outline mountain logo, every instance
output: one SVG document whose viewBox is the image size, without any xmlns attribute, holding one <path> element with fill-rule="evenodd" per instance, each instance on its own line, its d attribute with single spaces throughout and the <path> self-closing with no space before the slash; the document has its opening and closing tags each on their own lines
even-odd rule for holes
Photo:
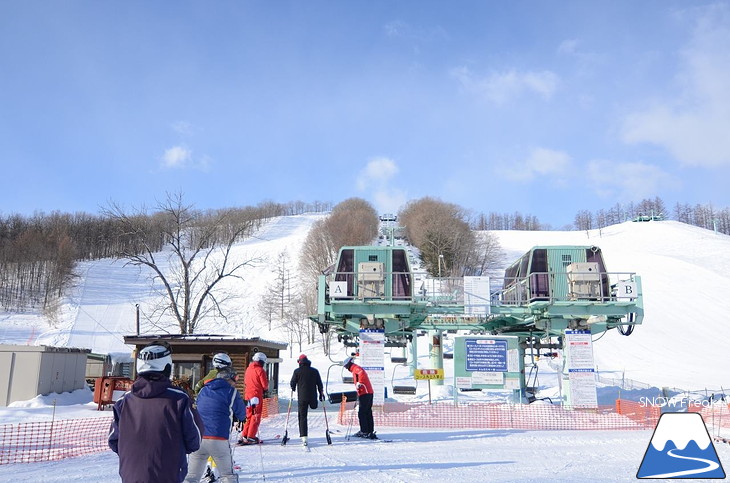
<svg viewBox="0 0 730 483">
<path fill-rule="evenodd" d="M 697 413 L 663 413 L 659 419 L 636 476 L 639 479 L 679 478 L 684 479 L 702 478 L 707 479 L 724 479 L 726 476 L 701 415 Z"/>
</svg>

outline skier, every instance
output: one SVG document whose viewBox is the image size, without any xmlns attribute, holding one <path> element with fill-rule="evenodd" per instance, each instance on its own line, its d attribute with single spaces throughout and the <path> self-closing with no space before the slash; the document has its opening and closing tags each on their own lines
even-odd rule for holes
<svg viewBox="0 0 730 483">
<path fill-rule="evenodd" d="M 212 363 L 213 367 L 195 386 L 194 390 L 196 395 L 200 392 L 204 385 L 216 378 L 218 372 L 221 368 L 228 367 L 232 367 L 232 362 L 228 354 L 224 353 L 218 353 L 214 355 Z"/>
<path fill-rule="evenodd" d="M 360 429 L 354 436 L 370 439 L 378 439 L 374 427 L 374 423 L 372 411 L 373 397 L 374 391 L 372 385 L 366 372 L 363 368 L 353 362 L 353 357 L 347 357 L 343 362 L 343 366 L 351 372 L 358 396 L 358 417 Z"/>
<path fill-rule="evenodd" d="M 115 403 L 108 441 L 110 447 L 119 457 L 119 474 L 125 483 L 142 481 L 164 483 L 181 483 L 188 472 L 187 455 L 200 448 L 203 430 L 203 422 L 189 397 L 184 391 L 172 386 L 170 380 L 172 366 L 171 349 L 167 343 L 155 341 L 143 348 L 137 356 L 136 367 L 138 375 L 130 391 L 126 393 Z"/>
<path fill-rule="evenodd" d="M 324 401 L 324 396 L 323 385 L 320 374 L 317 369 L 311 367 L 311 361 L 303 353 L 298 359 L 299 367 L 294 370 L 290 383 L 291 389 L 298 392 L 298 415 L 299 431 L 303 446 L 308 446 L 308 427 L 307 420 L 309 408 L 314 409 L 318 408 L 317 393 L 319 394 L 319 401 Z"/>
<path fill-rule="evenodd" d="M 203 387 L 197 398 L 197 408 L 205 427 L 201 448 L 189 457 L 189 472 L 185 483 L 198 483 L 206 467 L 208 456 L 212 458 L 220 474 L 221 483 L 235 483 L 239 482 L 237 474 L 233 470 L 233 461 L 229 438 L 234 416 L 240 421 L 245 420 L 246 408 L 240 394 L 235 388 L 238 375 L 232 367 L 223 367 L 218 370 L 216 378 L 212 380 Z"/>
<path fill-rule="evenodd" d="M 252 360 L 247 369 L 244 376 L 245 390 L 244 397 L 247 401 L 246 420 L 239 444 L 254 444 L 259 442 L 257 435 L 260 422 L 264 397 L 264 392 L 268 390 L 268 377 L 263 367 L 268 359 L 263 352 L 258 352 L 253 355 Z"/>
</svg>

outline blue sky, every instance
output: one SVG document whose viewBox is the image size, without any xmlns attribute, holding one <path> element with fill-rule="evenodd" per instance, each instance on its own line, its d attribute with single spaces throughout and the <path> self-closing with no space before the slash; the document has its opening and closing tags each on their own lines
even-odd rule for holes
<svg viewBox="0 0 730 483">
<path fill-rule="evenodd" d="M 405 201 L 431 195 L 473 211 L 532 214 L 557 229 L 572 222 L 576 213 L 659 196 L 666 202 L 730 206 L 730 2 L 689 1 L 312 1 L 120 2 L 3 0 L 0 4 L 0 154 L 4 181 L 0 196 L 0 214 L 64 211 L 97 213 L 112 200 L 128 207 L 153 206 L 169 192 L 180 192 L 199 209 L 252 205 L 265 200 L 339 201 L 355 195 L 370 200 L 380 212 L 395 212 Z"/>
</svg>

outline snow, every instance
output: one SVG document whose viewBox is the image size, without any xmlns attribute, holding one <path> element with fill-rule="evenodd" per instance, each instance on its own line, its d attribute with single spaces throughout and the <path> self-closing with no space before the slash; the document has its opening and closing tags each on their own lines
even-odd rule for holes
<svg viewBox="0 0 730 483">
<path fill-rule="evenodd" d="M 651 430 L 619 431 L 434 430 L 376 427 L 380 436 L 393 442 L 346 441 L 347 426 L 336 424 L 337 405 L 326 406 L 333 445 L 326 445 L 324 416 L 320 409 L 310 413 L 310 453 L 300 447 L 295 412 L 289 422 L 289 445 L 265 444 L 255 447 L 235 447 L 235 458 L 242 466 L 241 481 L 434 481 L 525 481 L 544 478 L 553 481 L 632 481 L 653 434 Z M 495 232 L 505 253 L 505 266 L 534 245 L 597 245 L 603 250 L 608 272 L 635 272 L 642 276 L 645 302 L 645 322 L 628 338 L 612 331 L 594 342 L 596 366 L 602 377 L 630 378 L 646 384 L 646 389 L 622 392 L 623 397 L 659 397 L 663 386 L 719 393 L 729 384 L 723 365 L 727 317 L 723 309 L 730 285 L 730 237 L 672 221 L 640 223 L 629 222 L 590 232 Z M 135 332 L 135 304 L 140 304 L 143 313 L 153 302 L 146 274 L 119 262 L 105 260 L 81 263 L 78 288 L 60 308 L 57 318 L 51 322 L 36 313 L 0 314 L 0 339 L 3 343 L 84 347 L 122 359 L 131 349 L 123 344 L 123 335 Z M 282 250 L 294 261 L 310 227 L 322 215 L 302 215 L 273 219 L 253 238 L 236 246 L 236 256 L 262 260 L 244 273 L 246 289 L 235 302 L 237 315 L 226 333 L 259 335 L 268 339 L 285 340 L 283 335 L 257 328 L 256 301 L 274 275 L 272 267 Z M 116 455 L 110 452 L 40 464 L 0 465 L 0 481 L 57 482 L 75 481 L 118 482 Z M 111 411 L 97 411 L 89 390 L 80 390 L 70 394 L 50 394 L 0 408 L 0 420 L 4 423 L 70 418 L 110 417 Z M 334 341 L 335 352 L 329 359 L 318 344 L 301 348 L 327 380 L 328 393 L 352 389 L 341 382 L 341 368 L 336 365 L 348 352 Z M 538 361 L 540 397 L 557 397 L 557 375 L 549 360 Z M 301 349 L 297 345 L 285 353 L 280 372 L 280 397 L 287 403 L 289 379 Z M 265 437 L 283 433 L 285 413 L 263 420 L 260 433 Z M 405 369 L 386 366 L 386 384 L 413 384 Z M 459 393 L 459 400 L 502 401 L 504 393 Z M 416 396 L 397 396 L 400 401 L 429 403 L 428 385 L 421 380 Z M 433 401 L 453 401 L 452 386 L 430 386 Z M 730 460 L 730 445 L 714 443 L 721 462 Z M 419 359 L 428 364 L 427 344 L 419 341 Z M 616 388 L 600 387 L 599 398 L 615 396 Z M 222 333 L 219 326 L 201 327 L 200 333 Z M 448 338 L 443 344 L 448 353 L 454 340 Z M 454 362 L 445 360 L 447 378 Z M 142 331 L 153 329 L 143 318 Z"/>
</svg>

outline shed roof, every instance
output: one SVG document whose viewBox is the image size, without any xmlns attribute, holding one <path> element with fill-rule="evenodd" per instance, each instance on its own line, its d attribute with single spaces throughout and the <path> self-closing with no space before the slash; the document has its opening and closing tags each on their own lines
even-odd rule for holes
<svg viewBox="0 0 730 483">
<path fill-rule="evenodd" d="M 74 352 L 91 353 L 90 349 L 81 348 L 63 347 L 50 346 L 40 345 L 38 346 L 24 345 L 0 344 L 0 352 L 64 352 L 69 353 Z"/>
<path fill-rule="evenodd" d="M 157 335 L 132 335 L 124 336 L 124 340 L 125 344 L 135 345 L 146 344 L 156 340 L 162 340 L 173 343 L 176 345 L 228 345 L 232 344 L 255 345 L 266 348 L 281 350 L 287 349 L 287 343 L 263 339 L 259 337 L 242 338 L 230 335 L 206 334 L 159 334 Z"/>
</svg>

